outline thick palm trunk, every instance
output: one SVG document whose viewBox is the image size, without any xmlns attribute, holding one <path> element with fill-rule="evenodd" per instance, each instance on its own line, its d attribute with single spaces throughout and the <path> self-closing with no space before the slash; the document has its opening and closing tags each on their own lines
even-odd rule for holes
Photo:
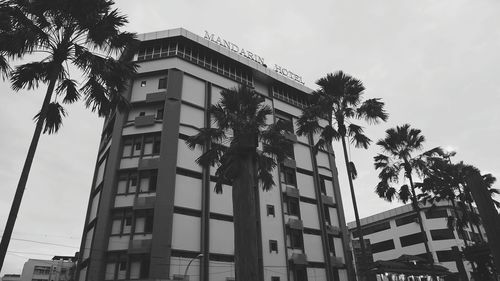
<svg viewBox="0 0 500 281">
<path fill-rule="evenodd" d="M 3 235 L 0 244 L 0 271 L 2 267 L 11 237 L 21 203 L 27 181 L 35 154 L 38 143 L 42 130 L 47 108 L 50 102 L 56 81 L 56 79 L 51 79 L 42 105 L 40 117 L 37 122 L 30 146 L 25 161 L 17 187 Z"/>
<path fill-rule="evenodd" d="M 357 205 L 357 203 L 354 188 L 352 178 L 351 171 L 349 167 L 349 161 L 346 144 L 344 135 L 341 139 L 342 141 L 343 150 L 346 167 L 348 175 L 349 184 L 350 190 L 355 216 L 356 223 L 356 227 L 359 237 L 360 244 L 361 250 L 361 255 L 359 263 L 360 267 L 359 266 L 361 280 L 365 280 L 365 270 L 367 265 L 366 262 L 366 255 L 367 255 L 362 232 Z"/>
<path fill-rule="evenodd" d="M 491 251 L 497 271 L 500 270 L 500 223 L 499 225 L 500 216 L 497 212 L 488 191 L 480 174 L 478 173 L 474 173 L 467 178 L 467 184 L 476 204 L 484 226 L 488 240 L 488 245 Z"/>
<path fill-rule="evenodd" d="M 255 171 L 255 162 L 252 156 L 246 155 L 241 163 L 241 169 L 238 177 L 234 180 L 232 192 L 233 202 L 234 230 L 235 262 L 235 276 L 237 281 L 252 281 L 259 280 L 258 237 L 258 232 L 256 212 L 256 193 L 257 185 Z"/>
</svg>

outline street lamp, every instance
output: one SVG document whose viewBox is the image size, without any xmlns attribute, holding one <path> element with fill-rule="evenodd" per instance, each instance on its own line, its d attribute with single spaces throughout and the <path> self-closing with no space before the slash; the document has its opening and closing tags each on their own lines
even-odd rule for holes
<svg viewBox="0 0 500 281">
<path fill-rule="evenodd" d="M 186 267 L 184 274 L 183 280 L 185 281 L 189 280 L 188 279 L 187 273 L 189 268 L 191 264 L 194 260 L 199 258 L 203 256 L 203 254 L 198 254 L 197 256 L 191 259 Z"/>
</svg>

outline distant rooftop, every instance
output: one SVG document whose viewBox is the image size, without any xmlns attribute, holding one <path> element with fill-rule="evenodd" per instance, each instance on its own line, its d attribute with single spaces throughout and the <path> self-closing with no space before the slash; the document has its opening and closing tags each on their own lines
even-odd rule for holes
<svg viewBox="0 0 500 281">
<path fill-rule="evenodd" d="M 176 28 L 167 30 L 138 34 L 137 39 L 141 41 L 147 41 L 181 36 L 213 50 L 231 59 L 239 62 L 250 67 L 255 70 L 272 78 L 306 93 L 311 93 L 313 90 L 284 76 L 279 74 L 275 71 L 250 59 L 206 39 L 183 28 Z"/>
</svg>

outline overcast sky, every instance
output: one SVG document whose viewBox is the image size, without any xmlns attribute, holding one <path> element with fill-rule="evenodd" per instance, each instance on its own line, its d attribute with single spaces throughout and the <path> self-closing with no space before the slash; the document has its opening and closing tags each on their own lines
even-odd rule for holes
<svg viewBox="0 0 500 281">
<path fill-rule="evenodd" d="M 201 36 L 207 30 L 262 56 L 268 65 L 279 64 L 302 76 L 308 87 L 315 88 L 314 81 L 330 72 L 342 70 L 363 81 L 366 88 L 366 98 L 378 97 L 383 99 L 390 117 L 387 123 L 369 127 L 365 131 L 374 140 L 382 138 L 387 128 L 406 123 L 420 129 L 427 139 L 424 147 L 450 146 L 458 150 L 454 161 L 462 160 L 475 165 L 483 171 L 500 176 L 499 118 L 500 95 L 497 83 L 500 70 L 500 2 L 483 0 L 467 1 L 462 0 L 418 1 L 396 0 L 339 1 L 335 0 L 315 1 L 205 1 L 199 0 L 143 1 L 119 0 L 116 6 L 129 17 L 128 30 L 140 33 L 183 27 Z M 79 246 L 103 121 L 78 104 L 68 108 L 69 114 L 59 134 L 41 138 L 3 270 L 0 275 L 7 273 L 20 273 L 27 258 L 49 259 L 54 255 L 73 255 Z M 0 146 L 5 157 L 0 158 L 0 176 L 2 180 L 0 202 L 0 226 L 3 231 L 10 206 L 34 127 L 32 117 L 39 111 L 45 88 L 30 92 L 13 93 L 7 81 L 0 81 Z M 387 203 L 378 198 L 373 191 L 377 181 L 377 174 L 373 168 L 373 156 L 379 152 L 375 145 L 368 150 L 351 149 L 351 155 L 358 168 L 359 178 L 354 182 L 358 199 L 359 213 L 363 217 L 396 207 L 398 203 Z M 343 160 L 339 158 L 337 162 L 347 222 L 354 219 Z M 342 156 L 341 145 L 334 144 L 336 155 Z"/>
</svg>

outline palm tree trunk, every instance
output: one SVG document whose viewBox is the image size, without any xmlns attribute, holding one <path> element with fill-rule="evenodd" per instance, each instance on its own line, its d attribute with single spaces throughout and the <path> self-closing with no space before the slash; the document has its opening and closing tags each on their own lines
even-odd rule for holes
<svg viewBox="0 0 500 281">
<path fill-rule="evenodd" d="M 232 196 L 233 200 L 234 232 L 235 260 L 235 276 L 237 281 L 252 281 L 259 280 L 258 238 L 258 231 L 256 213 L 256 194 L 257 184 L 255 172 L 255 167 L 256 163 L 251 155 L 244 155 L 241 164 L 239 174 L 233 182 Z"/>
<path fill-rule="evenodd" d="M 351 173 L 349 166 L 349 160 L 347 152 L 346 141 L 343 135 L 341 139 L 343 148 L 345 162 L 348 176 L 349 184 L 351 195 L 355 216 L 357 232 L 358 231 L 361 250 L 361 255 L 359 263 L 359 269 L 361 274 L 359 274 L 362 280 L 366 279 L 365 278 L 365 270 L 367 265 L 365 262 L 366 254 L 366 249 L 364 243 L 364 239 L 360 222 L 355 193 Z"/>
<path fill-rule="evenodd" d="M 488 240 L 488 245 L 491 251 L 497 271 L 500 270 L 500 224 L 498 223 L 500 216 L 497 212 L 481 176 L 479 173 L 474 173 L 467 178 L 467 184 L 476 204 L 484 226 Z"/>
<path fill-rule="evenodd" d="M 411 190 L 412 194 L 412 198 L 411 198 L 413 206 L 417 214 L 419 222 L 420 229 L 424 239 L 424 244 L 428 258 L 428 260 L 430 264 L 432 270 L 434 267 L 434 261 L 433 256 L 428 243 L 428 238 L 423 225 L 423 221 L 422 217 L 418 203 L 414 185 L 411 174 L 411 171 L 407 171 L 407 176 L 410 182 Z M 437 277 L 435 275 L 432 275 L 433 280 L 437 280 Z"/>
<path fill-rule="evenodd" d="M 40 136 L 42 131 L 47 108 L 51 100 L 51 99 L 57 78 L 52 78 L 48 86 L 42 106 L 39 119 L 38 119 L 29 149 L 25 161 L 12 204 L 7 222 L 0 244 L 0 270 L 2 268 L 14 227 L 28 178 Z"/>
</svg>

